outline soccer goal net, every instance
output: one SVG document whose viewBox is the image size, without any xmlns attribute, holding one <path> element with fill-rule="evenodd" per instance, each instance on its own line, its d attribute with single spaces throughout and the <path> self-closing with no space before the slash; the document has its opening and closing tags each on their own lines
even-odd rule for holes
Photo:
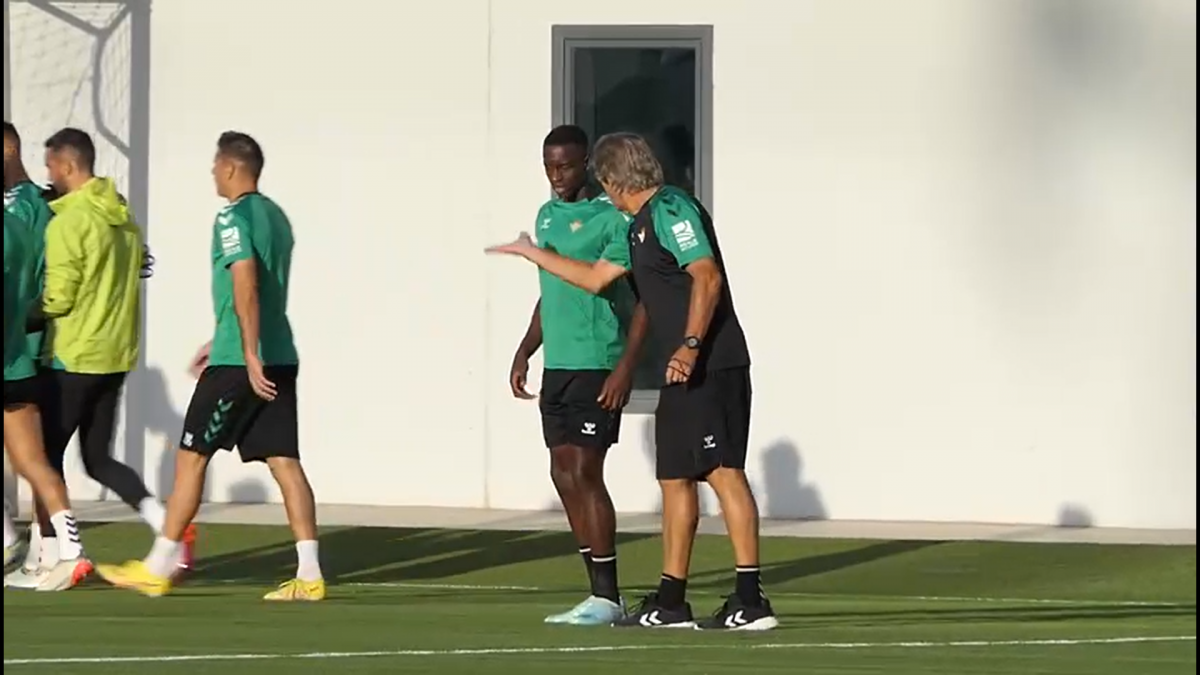
<svg viewBox="0 0 1200 675">
<path fill-rule="evenodd" d="M 64 127 L 76 127 L 91 134 L 97 148 L 97 173 L 115 179 L 124 195 L 130 190 L 131 60 L 131 17 L 133 5 L 123 2 L 61 2 L 50 0 L 5 0 L 5 117 L 16 125 L 24 140 L 24 160 L 36 179 L 42 177 L 41 141 Z"/>
<path fill-rule="evenodd" d="M 140 82 L 135 64 L 138 57 L 138 21 L 148 21 L 148 0 L 101 0 L 90 2 L 62 2 L 55 0 L 4 0 L 4 118 L 15 125 L 23 140 L 23 159 L 34 181 L 45 183 L 42 141 L 63 127 L 74 127 L 90 133 L 97 147 L 97 173 L 115 180 L 121 193 L 129 198 L 135 212 L 144 209 L 144 186 L 133 184 L 139 182 L 138 162 L 145 160 L 145 143 L 132 131 L 147 124 L 138 107 L 148 107 L 143 95 L 140 101 L 136 90 L 149 84 L 146 76 Z M 5 455 L 5 500 L 15 513 L 18 491 L 17 481 L 13 478 Z"/>
</svg>

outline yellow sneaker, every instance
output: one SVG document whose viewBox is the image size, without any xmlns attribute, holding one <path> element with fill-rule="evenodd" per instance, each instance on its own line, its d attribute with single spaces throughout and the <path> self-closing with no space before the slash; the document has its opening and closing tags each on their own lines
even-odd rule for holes
<svg viewBox="0 0 1200 675">
<path fill-rule="evenodd" d="M 269 601 L 319 601 L 325 598 L 326 588 L 324 580 L 319 580 L 310 582 L 297 579 L 292 579 L 282 584 L 275 590 L 266 594 L 263 599 Z"/>
<path fill-rule="evenodd" d="M 157 597 L 167 594 L 171 588 L 171 580 L 167 577 L 159 577 L 151 573 L 141 560 L 133 560 L 120 565 L 96 565 L 95 570 L 96 574 L 109 583 L 117 587 L 133 590 L 150 597 Z"/>
</svg>

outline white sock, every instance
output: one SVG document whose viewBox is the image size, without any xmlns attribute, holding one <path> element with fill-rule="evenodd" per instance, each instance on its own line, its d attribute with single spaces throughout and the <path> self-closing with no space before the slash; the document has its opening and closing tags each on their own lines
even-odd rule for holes
<svg viewBox="0 0 1200 675">
<path fill-rule="evenodd" d="M 36 521 L 31 524 L 30 531 L 29 543 L 23 567 L 29 570 L 36 570 L 39 565 L 43 543 L 38 523 Z"/>
<path fill-rule="evenodd" d="M 147 497 L 140 502 L 138 509 L 139 514 L 142 520 L 152 528 L 156 535 L 161 534 L 164 526 L 166 513 L 162 504 L 152 497 Z"/>
<path fill-rule="evenodd" d="M 67 561 L 81 558 L 83 553 L 79 530 L 73 513 L 68 509 L 51 515 L 50 520 L 55 530 L 58 540 L 60 561 Z"/>
<path fill-rule="evenodd" d="M 4 546 L 7 549 L 17 544 L 19 539 L 14 523 L 6 507 L 4 510 Z"/>
<path fill-rule="evenodd" d="M 181 544 L 158 535 L 149 554 L 143 562 L 151 574 L 160 577 L 170 577 L 175 571 L 181 551 Z"/>
<path fill-rule="evenodd" d="M 311 582 L 323 579 L 319 561 L 317 540 L 306 540 L 296 542 L 296 549 L 298 557 L 298 564 L 296 577 L 302 581 Z"/>
<path fill-rule="evenodd" d="M 40 558 L 36 566 L 43 569 L 49 569 L 57 565 L 60 560 L 60 552 L 57 537 L 49 537 L 42 539 L 41 554 Z"/>
</svg>

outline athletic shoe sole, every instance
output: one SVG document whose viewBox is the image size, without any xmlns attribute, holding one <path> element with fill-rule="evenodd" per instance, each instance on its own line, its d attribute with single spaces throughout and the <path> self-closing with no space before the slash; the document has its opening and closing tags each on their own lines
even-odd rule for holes
<svg viewBox="0 0 1200 675">
<path fill-rule="evenodd" d="M 55 592 L 71 589 L 83 581 L 93 570 L 92 563 L 86 559 L 61 562 L 53 568 L 48 571 L 42 584 L 37 587 L 36 591 L 47 592 Z"/>
</svg>

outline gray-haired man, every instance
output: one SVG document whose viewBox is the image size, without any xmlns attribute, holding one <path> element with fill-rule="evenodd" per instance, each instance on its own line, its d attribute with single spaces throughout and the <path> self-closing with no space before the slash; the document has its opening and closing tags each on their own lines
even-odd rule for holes
<svg viewBox="0 0 1200 675">
<path fill-rule="evenodd" d="M 721 253 L 709 215 L 693 197 L 678 189 L 664 185 L 662 167 L 644 139 L 632 134 L 611 134 L 598 140 L 592 153 L 593 173 L 616 207 L 634 217 L 629 234 L 629 268 L 603 260 L 588 264 L 536 247 L 526 233 L 510 244 L 490 248 L 489 252 L 523 256 L 546 271 L 595 294 L 628 273 L 648 314 L 651 334 L 660 341 L 661 353 L 670 355 L 663 365 L 664 378 L 656 418 L 656 471 L 663 495 L 664 569 L 658 591 L 648 595 L 637 610 L 615 625 L 649 627 L 693 627 L 730 630 L 769 630 L 779 624 L 760 586 L 758 508 L 744 472 L 748 443 L 751 399 L 750 359 L 744 334 L 736 315 Z M 737 568 L 736 590 L 710 619 L 697 624 L 685 597 L 687 576 L 698 519 L 698 484 L 706 480 L 718 496 L 735 553 Z"/>
</svg>

